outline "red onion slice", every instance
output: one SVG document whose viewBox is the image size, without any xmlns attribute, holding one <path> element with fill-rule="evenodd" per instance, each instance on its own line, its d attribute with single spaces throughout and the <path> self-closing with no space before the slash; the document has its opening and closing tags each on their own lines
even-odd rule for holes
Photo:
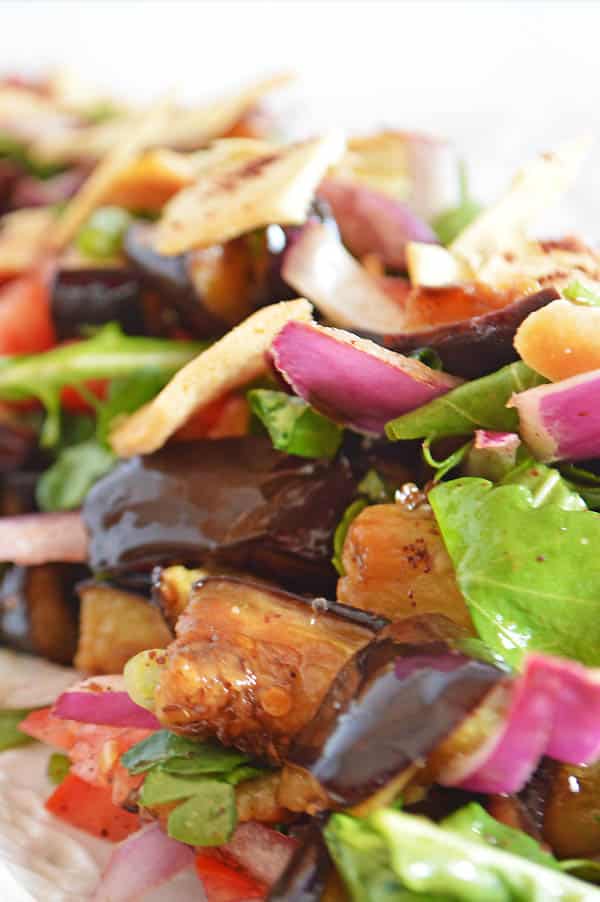
<svg viewBox="0 0 600 902">
<path fill-rule="evenodd" d="M 88 536 L 79 511 L 66 513 L 40 513 L 0 518 L 0 561 L 11 562 L 24 566 L 42 564 L 50 562 L 86 562 L 87 556 Z"/>
<path fill-rule="evenodd" d="M 461 774 L 454 773 L 451 783 L 474 792 L 495 793 L 515 793 L 523 787 L 544 755 L 572 764 L 590 763 L 600 756 L 600 670 L 590 670 L 572 661 L 535 653 L 527 656 L 523 673 L 514 681 L 510 706 L 500 731 L 468 761 L 461 764 Z"/>
<path fill-rule="evenodd" d="M 301 230 L 286 253 L 282 269 L 282 278 L 298 293 L 314 302 L 331 323 L 337 326 L 381 334 L 404 332 L 405 318 L 402 306 L 385 291 L 348 252 L 333 231 L 326 225 L 310 220 Z"/>
<path fill-rule="evenodd" d="M 53 709 L 53 713 L 57 718 L 93 724 L 156 730 L 160 729 L 160 723 L 152 713 L 133 702 L 127 692 L 116 691 L 91 691 L 68 691 L 60 695 Z"/>
<path fill-rule="evenodd" d="M 194 853 L 191 848 L 167 836 L 162 830 L 158 823 L 153 823 L 132 835 L 114 849 L 93 898 L 93 902 L 132 902 L 141 898 L 143 893 L 163 883 L 182 870 L 191 866 L 194 861 Z M 201 890 L 198 883 L 199 897 Z"/>
<path fill-rule="evenodd" d="M 318 195 L 326 200 L 332 210 L 345 245 L 358 258 L 370 253 L 376 253 L 386 265 L 400 268 L 405 266 L 405 247 L 407 242 L 438 243 L 438 239 L 432 229 L 404 204 L 390 196 L 360 183 L 334 178 L 326 178 L 319 187 Z"/>
<path fill-rule="evenodd" d="M 258 822 L 248 822 L 239 825 L 228 843 L 222 847 L 225 852 L 236 860 L 252 877 L 270 886 L 275 883 L 284 870 L 297 846 L 296 841 Z"/>
<path fill-rule="evenodd" d="M 289 323 L 279 333 L 272 344 L 271 353 L 275 366 L 296 393 L 328 416 L 360 432 L 377 435 L 383 434 L 386 423 L 393 418 L 422 405 L 455 387 L 461 380 L 430 368 L 418 361 L 380 347 L 374 343 L 340 330 L 309 324 Z"/>
<path fill-rule="evenodd" d="M 565 460 L 580 460 L 600 456 L 600 408 L 598 404 L 598 393 L 600 389 L 600 370 L 595 370 L 555 383 L 541 386 L 513 395 L 508 405 L 517 409 L 519 415 L 521 436 L 538 459 L 544 461 Z"/>
</svg>

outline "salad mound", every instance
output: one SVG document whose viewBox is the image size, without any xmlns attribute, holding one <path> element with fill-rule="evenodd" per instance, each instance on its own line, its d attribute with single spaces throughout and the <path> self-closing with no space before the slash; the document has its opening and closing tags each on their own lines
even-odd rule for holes
<svg viewBox="0 0 600 902">
<path fill-rule="evenodd" d="M 397 130 L 346 138 L 336 131 L 286 144 L 265 109 L 266 95 L 286 82 L 277 76 L 201 108 L 184 108 L 169 100 L 142 111 L 69 82 L 64 75 L 36 82 L 8 79 L 0 83 L 0 723 L 0 751 L 24 756 L 33 740 L 45 748 L 51 792 L 28 808 L 101 840 L 106 866 L 90 898 L 98 902 L 132 902 L 170 891 L 211 902 L 516 902 L 600 899 L 600 431 L 595 399 L 600 380 L 600 254 L 578 237 L 534 238 L 537 220 L 571 185 L 588 146 L 574 140 L 524 166 L 498 201 L 484 208 L 472 198 L 452 145 L 439 138 Z"/>
</svg>

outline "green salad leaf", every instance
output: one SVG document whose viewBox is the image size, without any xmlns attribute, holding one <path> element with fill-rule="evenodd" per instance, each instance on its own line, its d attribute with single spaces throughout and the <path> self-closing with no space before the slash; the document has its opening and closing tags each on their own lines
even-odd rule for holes
<svg viewBox="0 0 600 902">
<path fill-rule="evenodd" d="M 60 437 L 60 390 L 66 386 L 83 386 L 88 380 L 125 378 L 149 370 L 159 372 L 165 381 L 206 347 L 206 343 L 173 341 L 162 339 L 126 336 L 117 325 L 112 323 L 105 326 L 89 339 L 67 345 L 60 346 L 39 354 L 21 357 L 0 359 L 0 399 L 7 400 L 37 399 L 45 406 L 47 414 L 40 442 L 45 446 L 56 446 Z M 130 401 L 123 401 L 126 410 Z"/>
<path fill-rule="evenodd" d="M 580 495 L 586 503 L 587 507 L 593 510 L 600 510 L 600 476 L 584 467 L 574 464 L 564 464 L 560 466 L 560 471 L 570 487 Z"/>
<path fill-rule="evenodd" d="M 165 771 L 182 774 L 229 773 L 239 766 L 250 762 L 248 756 L 234 749 L 224 747 L 215 742 L 200 742 L 188 739 L 165 730 L 159 730 L 135 745 L 122 756 L 121 761 L 125 768 L 133 775 L 143 773 L 160 764 Z"/>
<path fill-rule="evenodd" d="M 396 487 L 391 485 L 374 469 L 369 469 L 357 487 L 358 497 L 351 502 L 343 513 L 334 533 L 333 542 L 333 552 L 332 562 L 341 577 L 345 574 L 342 559 L 343 549 L 347 534 L 352 523 L 364 508 L 372 504 L 384 503 L 393 501 Z"/>
<path fill-rule="evenodd" d="M 329 850 L 343 878 L 353 902 L 508 902 L 599 902 L 599 890 L 558 870 L 555 862 L 526 837 L 497 823 L 476 806 L 460 812 L 438 825 L 423 818 L 392 809 L 380 809 L 364 820 L 341 813 L 332 815 L 324 831 Z"/>
<path fill-rule="evenodd" d="M 9 160 L 18 164 L 22 167 L 30 174 L 40 179 L 46 179 L 63 171 L 66 167 L 62 164 L 51 163 L 37 159 L 30 151 L 25 143 L 16 138 L 11 134 L 0 131 L 0 158 Z"/>
<path fill-rule="evenodd" d="M 562 291 L 563 296 L 574 303 L 586 306 L 600 306 L 600 296 L 585 285 L 576 280 L 565 287 Z"/>
<path fill-rule="evenodd" d="M 5 709 L 0 711 L 0 751 L 5 751 L 9 749 L 33 742 L 32 738 L 19 730 L 19 725 L 33 709 Z"/>
<path fill-rule="evenodd" d="M 482 378 L 464 383 L 446 394 L 417 409 L 390 421 L 386 426 L 386 434 L 390 440 L 427 438 L 431 440 L 448 436 L 467 435 L 479 428 L 497 431 L 518 431 L 518 416 L 515 410 L 505 407 L 512 394 L 541 384 L 547 381 L 528 367 L 521 360 Z"/>
<path fill-rule="evenodd" d="M 597 552 L 600 541 L 600 514 L 582 508 L 582 500 L 563 483 L 557 471 L 537 465 L 519 475 L 515 474 L 496 487 L 487 480 L 466 477 L 439 484 L 428 495 L 446 546 L 454 565 L 459 586 L 465 598 L 479 635 L 490 648 L 504 657 L 511 666 L 517 666 L 526 650 L 536 650 L 571 658 L 590 666 L 600 666 L 600 559 Z"/>
<path fill-rule="evenodd" d="M 89 440 L 69 447 L 60 452 L 55 462 L 41 475 L 36 487 L 36 498 L 39 508 L 43 511 L 53 511 L 70 510 L 78 508 L 89 490 L 95 482 L 111 470 L 117 459 L 113 453 L 95 439 Z"/>
<path fill-rule="evenodd" d="M 202 780 L 195 793 L 186 801 L 179 805 L 170 813 L 167 823 L 167 832 L 172 838 L 193 846 L 220 846 L 228 841 L 237 823 L 237 812 L 234 788 L 229 783 L 213 780 Z"/>
<path fill-rule="evenodd" d="M 337 453 L 343 438 L 343 428 L 315 410 L 306 402 L 300 398 L 278 391 L 266 389 L 252 389 L 247 394 L 248 401 L 253 412 L 266 428 L 275 448 L 286 453 L 309 458 L 332 458 Z"/>
<path fill-rule="evenodd" d="M 96 209 L 79 231 L 75 239 L 78 250 L 85 256 L 94 260 L 105 260 L 116 256 L 121 252 L 123 238 L 128 227 L 132 221 L 132 217 L 128 211 L 118 206 L 107 206 Z"/>
</svg>

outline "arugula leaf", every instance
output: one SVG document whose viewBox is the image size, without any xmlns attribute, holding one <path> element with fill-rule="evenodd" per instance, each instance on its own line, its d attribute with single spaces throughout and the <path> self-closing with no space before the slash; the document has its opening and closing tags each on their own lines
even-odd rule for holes
<svg viewBox="0 0 600 902">
<path fill-rule="evenodd" d="M 560 467 L 560 471 L 569 486 L 581 496 L 589 509 L 596 510 L 600 510 L 600 476 L 584 467 L 573 464 L 565 464 Z"/>
<path fill-rule="evenodd" d="M 6 709 L 0 711 L 0 751 L 4 751 L 16 747 L 33 742 L 32 738 L 19 730 L 19 725 L 33 709 Z"/>
<path fill-rule="evenodd" d="M 233 749 L 223 747 L 216 743 L 206 742 L 197 742 L 177 735 L 165 730 L 160 730 L 130 748 L 121 758 L 121 762 L 132 775 L 144 773 L 160 763 L 164 771 L 182 774 L 226 774 L 250 760 L 246 755 Z"/>
<path fill-rule="evenodd" d="M 58 347 L 37 355 L 0 359 L 0 400 L 19 400 L 36 397 L 46 407 L 47 415 L 41 438 L 42 446 L 52 446 L 57 444 L 60 434 L 60 391 L 65 386 L 81 386 L 91 379 L 112 379 L 128 377 L 146 370 L 160 372 L 165 381 L 206 347 L 206 343 L 174 341 L 124 335 L 117 324 L 110 322 L 89 339 Z"/>
<path fill-rule="evenodd" d="M 470 196 L 468 185 L 466 165 L 464 161 L 460 161 L 459 168 L 460 201 L 457 206 L 448 210 L 441 214 L 433 221 L 432 226 L 443 246 L 449 246 L 454 240 L 482 211 L 483 207 Z"/>
<path fill-rule="evenodd" d="M 517 484 L 522 485 L 529 489 L 532 494 L 534 507 L 540 507 L 547 503 L 553 503 L 565 510 L 587 510 L 586 505 L 580 494 L 569 485 L 567 481 L 563 479 L 559 471 L 551 467 L 539 463 L 532 458 L 527 458 L 505 475 L 502 479 L 500 484 Z"/>
<path fill-rule="evenodd" d="M 253 389 L 246 394 L 252 411 L 264 425 L 268 432 L 275 448 L 289 454 L 311 458 L 333 458 L 341 445 L 343 435 L 343 428 L 315 410 L 304 400 L 279 391 L 264 389 Z"/>
<path fill-rule="evenodd" d="M 220 846 L 228 841 L 237 823 L 237 813 L 234 787 L 221 781 L 203 780 L 194 794 L 185 802 L 179 805 L 170 813 L 167 823 L 168 836 L 192 846 Z"/>
<path fill-rule="evenodd" d="M 38 505 L 43 512 L 69 510 L 78 508 L 95 482 L 111 470 L 117 459 L 115 455 L 96 440 L 90 440 L 65 449 L 60 452 L 55 462 L 41 475 L 36 487 L 36 498 Z"/>
<path fill-rule="evenodd" d="M 467 435 L 479 428 L 504 432 L 517 431 L 519 423 L 516 411 L 505 407 L 512 394 L 541 384 L 547 381 L 521 361 L 517 361 L 487 376 L 463 384 L 444 395 L 415 410 L 390 421 L 386 426 L 386 434 L 390 440 L 426 438 L 433 439 L 457 435 Z"/>
<path fill-rule="evenodd" d="M 369 506 L 369 501 L 365 498 L 358 498 L 349 505 L 344 512 L 338 525 L 335 530 L 333 540 L 333 547 L 334 553 L 332 559 L 333 564 L 340 576 L 345 576 L 345 570 L 342 561 L 342 555 L 345 541 L 349 530 L 352 523 L 365 507 Z"/>
<path fill-rule="evenodd" d="M 533 838 L 522 831 L 505 825 L 488 814 L 483 807 L 476 802 L 472 802 L 447 817 L 440 822 L 440 827 L 449 830 L 475 842 L 484 843 L 522 857 L 541 865 L 558 870 L 560 864 L 552 855 L 542 849 L 540 845 Z"/>
<path fill-rule="evenodd" d="M 156 368 L 148 367 L 119 378 L 113 379 L 110 386 L 107 399 L 98 406 L 96 434 L 100 441 L 107 442 L 110 431 L 116 418 L 134 412 L 157 395 L 170 379 L 170 375 Z"/>
<path fill-rule="evenodd" d="M 408 353 L 408 356 L 423 363 L 432 369 L 440 371 L 443 369 L 443 364 L 439 355 L 435 349 L 428 347 L 419 347 Z"/>
<path fill-rule="evenodd" d="M 557 870 L 554 862 L 540 859 L 527 843 L 508 836 L 500 825 L 494 826 L 485 818 L 474 819 L 473 813 L 461 816 L 452 824 L 435 824 L 423 818 L 392 809 L 380 809 L 364 820 L 344 814 L 333 814 L 324 830 L 327 845 L 354 902 L 408 902 L 412 900 L 427 902 L 568 902 L 589 902 L 600 899 L 600 891 Z"/>
<path fill-rule="evenodd" d="M 537 483 L 493 485 L 485 480 L 467 477 L 440 484 L 430 492 L 429 499 L 456 571 L 457 579 L 480 637 L 513 666 L 517 666 L 524 652 L 533 649 L 574 659 L 592 667 L 600 664 L 600 561 L 597 552 L 600 541 L 600 514 L 578 508 L 577 496 L 556 483 L 556 471 L 541 467 Z"/>
<path fill-rule="evenodd" d="M 25 143 L 20 141 L 9 133 L 0 132 L 0 158 L 11 160 L 21 166 L 30 174 L 42 180 L 57 174 L 66 168 L 63 164 L 50 163 L 36 159 L 30 152 Z"/>
<path fill-rule="evenodd" d="M 453 469 L 460 465 L 471 449 L 472 443 L 473 442 L 469 441 L 458 448 L 444 459 L 441 462 L 434 458 L 431 452 L 431 439 L 427 438 L 423 443 L 421 451 L 426 462 L 435 471 L 434 484 L 439 481 Z"/>
<path fill-rule="evenodd" d="M 575 280 L 563 289 L 562 293 L 565 298 L 577 304 L 587 306 L 600 306 L 600 295 L 590 289 L 579 281 Z"/>
</svg>

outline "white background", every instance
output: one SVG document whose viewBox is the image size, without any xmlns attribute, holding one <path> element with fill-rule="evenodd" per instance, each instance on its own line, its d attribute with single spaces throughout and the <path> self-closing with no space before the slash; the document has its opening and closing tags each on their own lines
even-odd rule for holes
<svg viewBox="0 0 600 902">
<path fill-rule="evenodd" d="M 189 99 L 216 95 L 254 75 L 286 68 L 296 71 L 301 78 L 289 101 L 306 123 L 306 109 L 312 109 L 311 127 L 335 123 L 361 130 L 377 123 L 427 129 L 452 136 L 471 162 L 472 182 L 485 199 L 501 188 L 519 159 L 576 134 L 589 131 L 599 138 L 582 179 L 563 210 L 559 222 L 570 228 L 581 226 L 590 234 L 600 233 L 600 216 L 595 215 L 600 197 L 600 2 L 523 2 L 452 2 L 411 2 L 284 0 L 277 2 L 180 0 L 45 2 L 41 0 L 0 0 L 0 69 L 36 70 L 57 63 L 80 69 L 91 78 L 137 98 L 148 99 L 172 87 Z"/>
</svg>

